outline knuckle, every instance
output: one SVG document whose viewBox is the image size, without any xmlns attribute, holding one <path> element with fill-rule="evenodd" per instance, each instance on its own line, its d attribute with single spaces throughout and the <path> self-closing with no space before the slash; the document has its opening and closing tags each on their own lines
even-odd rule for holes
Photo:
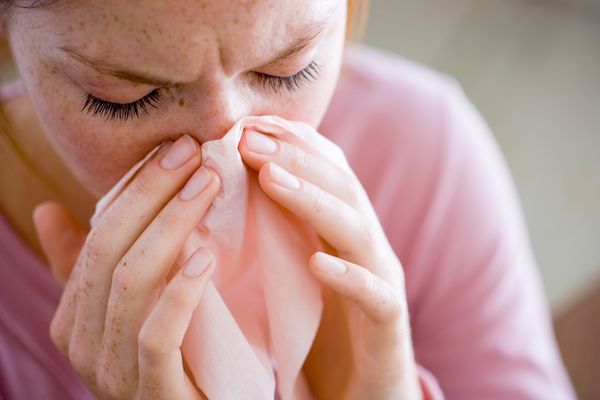
<svg viewBox="0 0 600 400">
<path fill-rule="evenodd" d="M 99 368 L 95 375 L 95 385 L 98 389 L 104 399 L 121 399 L 125 398 L 123 394 L 119 388 L 115 384 L 115 378 L 113 373 L 109 372 L 109 368 Z"/>
<path fill-rule="evenodd" d="M 400 296 L 395 292 L 391 286 L 387 285 L 382 285 L 383 294 L 381 297 L 381 306 L 383 310 L 383 315 L 385 319 L 390 320 L 394 320 L 398 318 L 403 314 L 404 308 L 403 303 Z"/>
<path fill-rule="evenodd" d="M 138 350 L 141 358 L 146 362 L 152 364 L 157 362 L 165 353 L 164 346 L 164 342 L 162 339 L 162 335 L 154 324 L 147 323 L 142 326 L 138 335 Z"/>
<path fill-rule="evenodd" d="M 359 238 L 361 243 L 369 248 L 371 248 L 376 242 L 376 234 L 370 222 L 366 217 L 362 217 L 360 221 L 360 231 Z"/>
<path fill-rule="evenodd" d="M 159 233 L 163 233 L 172 232 L 176 227 L 180 225 L 176 213 L 170 212 L 168 211 L 173 211 L 172 209 L 170 210 L 168 208 L 162 211 L 156 216 L 155 223 L 158 228 Z"/>
<path fill-rule="evenodd" d="M 150 197 L 154 193 L 156 189 L 156 185 L 153 181 L 151 175 L 146 172 L 148 171 L 142 170 L 137 177 L 137 178 L 132 181 L 129 188 L 134 197 L 139 197 L 143 198 L 146 197 Z"/>
<path fill-rule="evenodd" d="M 83 377 L 89 376 L 89 372 L 92 364 L 91 359 L 88 355 L 86 350 L 84 346 L 82 346 L 75 344 L 68 347 L 68 357 L 69 361 L 75 370 Z"/>
<path fill-rule="evenodd" d="M 344 197 L 349 204 L 354 207 L 358 207 L 361 201 L 362 195 L 362 187 L 359 182 L 357 177 L 346 172 L 342 172 L 346 179 L 343 181 L 346 182 L 344 189 Z"/>
<path fill-rule="evenodd" d="M 347 159 L 346 154 L 342 148 L 339 144 L 332 141 L 329 141 L 331 144 L 333 148 L 333 151 L 338 153 L 338 157 L 346 162 L 347 162 Z"/>
<path fill-rule="evenodd" d="M 301 149 L 295 146 L 290 146 L 289 150 L 290 154 L 292 172 L 297 172 L 302 171 L 306 169 L 310 166 L 310 156 L 305 152 Z"/>
<path fill-rule="evenodd" d="M 316 212 L 319 213 L 326 209 L 330 206 L 330 199 L 323 190 L 317 189 L 316 191 L 315 189 L 313 196 L 312 195 L 313 201 L 313 206 Z"/>
<path fill-rule="evenodd" d="M 113 272 L 111 285 L 115 289 L 120 293 L 132 292 L 136 292 L 141 283 L 139 278 L 132 268 L 130 268 L 127 261 L 123 259 L 117 266 Z"/>
<path fill-rule="evenodd" d="M 186 313 L 190 311 L 190 301 L 192 298 L 192 296 L 188 296 L 186 292 L 180 291 L 164 291 L 161 299 L 166 305 L 168 309 L 178 313 Z"/>
<path fill-rule="evenodd" d="M 68 356 L 68 341 L 67 334 L 65 330 L 62 325 L 61 321 L 58 316 L 55 315 L 51 321 L 49 331 L 51 340 L 55 345 L 62 353 L 63 355 Z"/>
<path fill-rule="evenodd" d="M 103 342 L 99 356 L 94 362 L 94 369 L 89 372 L 90 379 L 92 380 L 92 386 L 96 388 L 101 394 L 101 398 L 108 399 L 122 399 L 131 398 L 129 391 L 133 382 L 129 377 L 124 374 L 122 369 L 117 368 L 118 364 L 115 361 L 114 343 Z"/>
<path fill-rule="evenodd" d="M 98 260 L 109 255 L 110 253 L 110 246 L 108 238 L 111 236 L 105 234 L 104 229 L 102 225 L 98 225 L 93 229 L 87 237 L 85 243 L 85 256 L 93 261 Z"/>
<path fill-rule="evenodd" d="M 363 293 L 366 296 L 373 296 L 377 289 L 377 285 L 376 278 L 372 273 L 366 271 L 362 274 L 362 278 L 359 281 L 359 293 Z"/>
</svg>

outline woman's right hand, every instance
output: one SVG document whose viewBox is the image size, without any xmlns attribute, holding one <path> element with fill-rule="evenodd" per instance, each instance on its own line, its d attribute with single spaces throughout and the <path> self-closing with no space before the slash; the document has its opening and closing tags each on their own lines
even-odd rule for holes
<svg viewBox="0 0 600 400">
<path fill-rule="evenodd" d="M 186 372 L 180 348 L 191 317 L 214 270 L 214 258 L 208 250 L 200 249 L 192 255 L 159 295 L 159 291 L 174 263 L 188 235 L 202 218 L 218 192 L 220 183 L 216 173 L 201 167 L 201 147 L 190 136 L 184 136 L 174 143 L 167 143 L 141 168 L 131 182 L 105 212 L 87 235 L 78 230 L 65 208 L 55 203 L 43 203 L 34 210 L 34 220 L 40 242 L 58 279 L 61 271 L 72 269 L 50 327 L 51 338 L 94 394 L 103 399 L 198 399 L 204 397 Z"/>
</svg>

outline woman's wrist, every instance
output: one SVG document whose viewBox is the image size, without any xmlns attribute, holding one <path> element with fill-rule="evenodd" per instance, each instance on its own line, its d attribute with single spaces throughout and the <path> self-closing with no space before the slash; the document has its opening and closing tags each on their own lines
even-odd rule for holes
<svg viewBox="0 0 600 400">
<path fill-rule="evenodd" d="M 399 341 L 395 346 L 390 346 L 388 356 L 384 358 L 385 362 L 381 363 L 381 357 L 379 357 L 379 365 L 361 365 L 356 368 L 352 379 L 344 398 L 353 399 L 364 399 L 364 398 L 385 400 L 390 399 L 424 399 L 419 376 L 419 371 L 414 356 L 408 319 L 404 316 L 399 317 L 400 321 L 389 331 L 397 331 L 391 334 Z"/>
</svg>

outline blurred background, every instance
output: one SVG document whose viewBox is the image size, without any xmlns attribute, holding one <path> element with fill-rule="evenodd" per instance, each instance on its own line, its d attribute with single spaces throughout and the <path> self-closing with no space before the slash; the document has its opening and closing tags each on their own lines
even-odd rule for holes
<svg viewBox="0 0 600 400">
<path fill-rule="evenodd" d="M 581 399 L 600 399 L 600 0 L 371 0 L 364 43 L 391 51 L 455 77 L 489 124 L 503 151 L 516 184 L 526 216 L 530 235 L 548 300 L 554 316 L 556 332 L 564 359 Z"/>
</svg>

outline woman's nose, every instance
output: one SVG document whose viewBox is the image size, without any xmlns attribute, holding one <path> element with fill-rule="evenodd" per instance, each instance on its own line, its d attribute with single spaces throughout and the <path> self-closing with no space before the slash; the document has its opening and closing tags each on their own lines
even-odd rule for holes
<svg viewBox="0 0 600 400">
<path fill-rule="evenodd" d="M 220 85 L 205 93 L 197 98 L 188 110 L 191 113 L 190 124 L 187 130 L 190 135 L 195 138 L 201 143 L 212 140 L 217 140 L 222 138 L 238 120 L 245 116 L 258 112 L 258 110 L 252 105 L 250 100 L 246 98 L 238 91 L 226 85 Z"/>
</svg>

